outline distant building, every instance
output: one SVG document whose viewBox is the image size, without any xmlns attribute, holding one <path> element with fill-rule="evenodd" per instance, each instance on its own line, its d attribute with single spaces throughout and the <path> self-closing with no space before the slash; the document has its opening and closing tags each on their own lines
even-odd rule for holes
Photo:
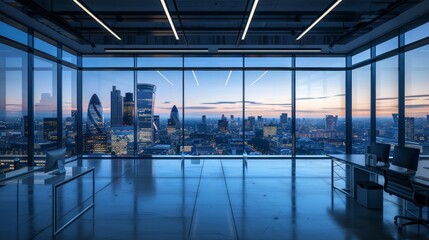
<svg viewBox="0 0 429 240">
<path fill-rule="evenodd" d="M 202 133 L 206 133 L 208 129 L 208 128 L 206 120 L 206 115 L 203 115 L 202 117 L 202 121 L 199 125 L 198 123 L 198 132 Z"/>
<path fill-rule="evenodd" d="M 249 117 L 247 118 L 249 119 L 245 119 L 244 122 L 244 127 L 245 131 L 254 131 L 255 121 L 255 117 L 251 116 Z"/>
<path fill-rule="evenodd" d="M 429 127 L 429 115 L 426 116 L 427 124 Z"/>
<path fill-rule="evenodd" d="M 408 140 L 413 141 L 415 136 L 414 129 L 415 123 L 414 125 L 415 119 L 414 117 L 405 117 L 405 139 Z"/>
<path fill-rule="evenodd" d="M 325 129 L 330 130 L 332 130 L 336 129 L 338 119 L 338 115 L 326 115 L 325 124 Z"/>
<path fill-rule="evenodd" d="M 179 112 L 176 106 L 177 105 L 174 105 L 170 113 L 170 117 L 168 121 L 168 126 L 171 126 L 177 128 L 175 129 L 180 129 L 181 127 L 181 123 L 179 117 Z"/>
<path fill-rule="evenodd" d="M 154 143 L 154 128 L 153 121 L 155 96 L 156 86 L 151 84 L 137 84 L 137 100 L 136 98 L 137 106 L 137 118 L 138 138 L 139 146 L 144 147 L 145 144 L 150 144 Z"/>
<path fill-rule="evenodd" d="M 126 93 L 124 98 L 123 101 L 123 106 L 124 104 L 123 111 L 123 125 L 126 126 L 132 126 L 134 123 L 134 104 L 133 93 L 128 93 L 130 92 Z"/>
<path fill-rule="evenodd" d="M 111 126 L 114 127 L 122 126 L 123 124 L 123 99 L 121 95 L 121 91 L 116 89 L 116 86 L 112 86 L 111 97 Z"/>
<path fill-rule="evenodd" d="M 57 118 L 43 118 L 43 139 L 49 141 L 57 141 L 57 130 L 58 122 Z"/>
<path fill-rule="evenodd" d="M 284 126 L 285 125 L 287 125 L 288 119 L 288 114 L 286 113 L 282 113 L 280 116 L 280 124 Z"/>
<path fill-rule="evenodd" d="M 103 110 L 101 103 L 97 95 L 93 94 L 90 100 L 88 107 L 86 124 L 85 143 L 85 152 L 92 153 L 107 153 L 107 135 L 105 131 L 104 125 L 104 121 Z"/>
<path fill-rule="evenodd" d="M 222 133 L 228 133 L 228 122 L 226 117 L 222 114 L 222 116 L 220 120 L 218 120 L 218 131 Z"/>
<path fill-rule="evenodd" d="M 392 114 L 393 122 L 393 127 L 398 127 L 398 114 Z"/>
<path fill-rule="evenodd" d="M 276 135 L 277 135 L 277 126 L 272 124 L 267 125 L 263 126 L 263 137 L 266 138 L 272 137 Z"/>
</svg>

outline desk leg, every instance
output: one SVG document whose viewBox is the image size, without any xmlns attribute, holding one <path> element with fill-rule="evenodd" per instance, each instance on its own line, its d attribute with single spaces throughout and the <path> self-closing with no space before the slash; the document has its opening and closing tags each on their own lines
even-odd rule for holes
<svg viewBox="0 0 429 240">
<path fill-rule="evenodd" d="M 334 191 L 334 160 L 335 159 L 331 158 L 331 191 Z"/>
</svg>

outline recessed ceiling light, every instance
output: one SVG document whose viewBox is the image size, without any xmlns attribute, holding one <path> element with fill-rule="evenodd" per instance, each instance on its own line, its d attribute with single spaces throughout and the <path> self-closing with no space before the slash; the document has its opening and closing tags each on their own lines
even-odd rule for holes
<svg viewBox="0 0 429 240">
<path fill-rule="evenodd" d="M 318 18 L 302 33 L 299 36 L 296 40 L 299 40 L 309 31 L 319 22 L 330 12 L 343 0 L 338 0 L 330 7 Z"/>
<path fill-rule="evenodd" d="M 119 40 L 123 40 L 115 33 L 106 25 L 91 12 L 85 5 L 81 3 L 77 0 L 73 0 L 74 3 L 76 4 L 90 16 L 96 21 L 103 27 Z"/>
<path fill-rule="evenodd" d="M 161 3 L 167 17 L 174 34 L 174 35 L 177 41 L 178 39 L 179 41 L 179 37 L 177 33 L 171 17 L 167 6 L 165 2 L 165 0 L 160 0 Z"/>
</svg>

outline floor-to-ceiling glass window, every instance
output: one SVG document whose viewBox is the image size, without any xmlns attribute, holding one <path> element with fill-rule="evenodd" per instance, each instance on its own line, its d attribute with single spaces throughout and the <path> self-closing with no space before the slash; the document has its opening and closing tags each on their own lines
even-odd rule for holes
<svg viewBox="0 0 429 240">
<path fill-rule="evenodd" d="M 312 154 L 345 153 L 345 71 L 297 71 L 296 76 L 296 139 L 297 137 L 296 148 L 297 154 Z"/>
<path fill-rule="evenodd" d="M 394 56 L 380 61 L 376 63 L 376 141 L 393 145 L 397 144 L 398 140 L 398 57 Z"/>
<path fill-rule="evenodd" d="M 57 113 L 57 63 L 38 57 L 34 57 L 34 142 L 35 164 L 39 166 L 43 166 L 45 161 L 44 156 L 48 150 L 56 149 L 58 136 L 57 128 L 58 124 Z"/>
<path fill-rule="evenodd" d="M 151 71 L 139 71 L 137 81 L 137 109 L 138 115 L 137 120 L 138 154 L 162 155 L 169 154 L 180 154 L 180 148 L 182 140 L 183 107 L 182 100 L 182 71 L 167 71 L 159 70 Z"/>
<path fill-rule="evenodd" d="M 370 141 L 370 119 L 371 97 L 371 70 L 369 65 L 352 70 L 352 153 L 357 154 L 362 154 L 366 152 L 366 148 Z"/>
<path fill-rule="evenodd" d="M 292 101 L 291 94 L 291 71 L 261 70 L 263 71 L 245 71 L 245 118 L 244 122 L 246 153 L 251 154 L 288 155 L 292 154 L 291 113 L 291 105 Z"/>
<path fill-rule="evenodd" d="M 185 131 L 184 152 L 188 154 L 199 155 L 212 155 L 216 154 L 225 155 L 243 154 L 242 115 L 243 92 L 242 84 L 243 80 L 242 71 L 204 71 L 192 70 L 190 71 L 185 71 Z"/>
<path fill-rule="evenodd" d="M 82 101 L 83 107 L 83 128 L 84 154 L 109 154 L 119 156 L 134 155 L 134 123 L 128 117 L 133 109 L 129 107 L 134 98 L 134 73 L 131 71 L 97 71 L 83 71 L 83 97 Z M 124 107 L 125 101 L 127 105 Z"/>
<path fill-rule="evenodd" d="M 27 129 L 28 121 L 27 108 L 28 104 L 27 93 L 27 53 L 5 45 L 0 43 L 0 133 L 0 173 L 15 170 L 27 166 L 28 148 L 28 133 Z"/>
<path fill-rule="evenodd" d="M 66 155 L 69 156 L 76 155 L 77 153 L 76 145 L 77 129 L 77 70 L 64 66 L 62 68 L 62 129 L 62 146 L 66 148 Z"/>
<path fill-rule="evenodd" d="M 406 145 L 414 145 L 420 147 L 422 155 L 429 155 L 429 78 L 428 80 L 429 72 L 429 64 L 427 60 L 429 57 L 429 46 L 428 45 L 415 49 L 405 53 L 405 137 Z"/>
</svg>

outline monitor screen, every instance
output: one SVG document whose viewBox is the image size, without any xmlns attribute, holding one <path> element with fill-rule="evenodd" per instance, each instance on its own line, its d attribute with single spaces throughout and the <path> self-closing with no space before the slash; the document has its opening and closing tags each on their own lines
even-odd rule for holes
<svg viewBox="0 0 429 240">
<path fill-rule="evenodd" d="M 371 143 L 370 152 L 368 152 L 377 156 L 377 160 L 382 162 L 387 163 L 389 162 L 389 158 L 390 148 L 391 148 L 390 144 L 377 143 L 373 143 L 372 145 Z"/>
<path fill-rule="evenodd" d="M 59 165 L 60 165 L 61 168 L 64 168 L 65 159 L 65 155 L 66 149 L 64 148 L 59 148 L 61 149 L 50 150 L 52 151 L 47 151 L 44 172 L 50 172 L 50 171 L 58 169 Z M 62 169 L 61 169 L 59 170 L 64 170 Z"/>
</svg>

